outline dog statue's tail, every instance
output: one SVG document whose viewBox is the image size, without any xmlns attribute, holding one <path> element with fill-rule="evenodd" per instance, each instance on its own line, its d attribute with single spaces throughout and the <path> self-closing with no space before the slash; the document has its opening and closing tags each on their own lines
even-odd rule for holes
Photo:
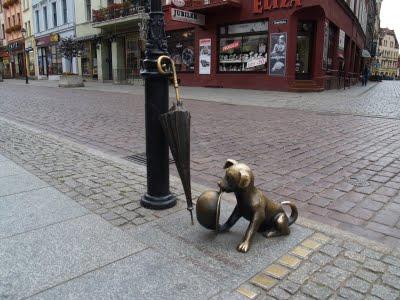
<svg viewBox="0 0 400 300">
<path fill-rule="evenodd" d="M 298 211 L 297 207 L 291 202 L 289 201 L 285 201 L 280 204 L 285 205 L 286 205 L 290 206 L 291 210 L 291 215 L 290 215 L 288 223 L 289 223 L 289 226 L 293 224 L 297 220 L 298 216 Z"/>
</svg>

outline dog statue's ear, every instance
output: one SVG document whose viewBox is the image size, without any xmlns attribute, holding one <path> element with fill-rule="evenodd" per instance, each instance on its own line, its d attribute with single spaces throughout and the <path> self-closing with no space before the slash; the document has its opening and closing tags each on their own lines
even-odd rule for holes
<svg viewBox="0 0 400 300">
<path fill-rule="evenodd" d="M 248 187 L 249 186 L 251 181 L 251 177 L 248 171 L 240 170 L 240 174 L 239 187 L 243 189 Z"/>
<path fill-rule="evenodd" d="M 238 164 L 238 162 L 232 159 L 228 159 L 225 164 L 223 168 L 226 169 L 234 165 Z"/>
</svg>

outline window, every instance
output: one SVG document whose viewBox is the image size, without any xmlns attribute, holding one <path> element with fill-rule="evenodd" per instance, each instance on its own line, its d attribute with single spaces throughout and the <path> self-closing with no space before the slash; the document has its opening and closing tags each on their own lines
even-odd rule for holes
<svg viewBox="0 0 400 300">
<path fill-rule="evenodd" d="M 5 29 L 4 24 L 1 24 L 2 34 L 2 38 L 5 39 Z"/>
<path fill-rule="evenodd" d="M 190 29 L 191 30 L 184 30 L 174 31 L 168 32 L 167 36 L 168 42 L 168 50 L 171 56 L 174 61 L 178 72 L 194 72 L 195 65 L 194 50 L 194 30 Z"/>
<path fill-rule="evenodd" d="M 11 22 L 11 20 L 9 16 L 8 19 L 8 23 L 9 27 L 12 27 Z"/>
<path fill-rule="evenodd" d="M 36 9 L 35 14 L 36 30 L 36 32 L 40 32 L 40 26 L 39 15 L 39 11 L 37 10 Z"/>
<path fill-rule="evenodd" d="M 57 27 L 58 23 L 57 22 L 57 9 L 56 2 L 53 2 L 52 5 L 53 21 L 53 27 Z"/>
<path fill-rule="evenodd" d="M 50 68 L 49 73 L 53 75 L 58 75 L 62 74 L 62 56 L 59 47 L 55 46 L 57 45 L 52 45 L 51 47 L 50 45 L 51 57 L 51 64 Z"/>
<path fill-rule="evenodd" d="M 225 26 L 220 27 L 219 34 L 219 72 L 265 72 L 266 70 L 268 42 L 268 21 L 259 21 L 252 23 L 244 23 Z"/>
<path fill-rule="evenodd" d="M 21 25 L 21 20 L 20 13 L 17 13 L 17 16 L 18 24 Z"/>
<path fill-rule="evenodd" d="M 64 24 L 66 24 L 68 20 L 67 19 L 67 5 L 66 0 L 62 0 L 62 8 L 63 20 Z"/>
<path fill-rule="evenodd" d="M 43 8 L 43 12 L 44 28 L 46 30 L 48 30 L 48 19 L 47 12 L 47 8 L 45 5 Z"/>
<path fill-rule="evenodd" d="M 31 36 L 32 35 L 31 28 L 31 23 L 29 20 L 27 23 L 27 28 L 28 36 Z"/>
<path fill-rule="evenodd" d="M 91 0 L 85 0 L 86 4 L 86 19 L 87 21 L 91 21 L 92 8 L 91 7 Z"/>
</svg>

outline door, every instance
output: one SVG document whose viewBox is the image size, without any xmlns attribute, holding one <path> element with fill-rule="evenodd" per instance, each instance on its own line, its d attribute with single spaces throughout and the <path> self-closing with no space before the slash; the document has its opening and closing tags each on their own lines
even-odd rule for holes
<svg viewBox="0 0 400 300">
<path fill-rule="evenodd" d="M 108 64 L 108 80 L 113 80 L 113 73 L 112 56 L 112 44 L 110 41 L 108 44 L 108 56 L 107 60 Z"/>
<path fill-rule="evenodd" d="M 308 80 L 312 78 L 312 59 L 314 43 L 314 34 L 315 26 L 313 22 L 309 22 L 299 21 L 298 25 L 297 38 L 296 64 L 296 79 L 303 80 Z"/>
</svg>

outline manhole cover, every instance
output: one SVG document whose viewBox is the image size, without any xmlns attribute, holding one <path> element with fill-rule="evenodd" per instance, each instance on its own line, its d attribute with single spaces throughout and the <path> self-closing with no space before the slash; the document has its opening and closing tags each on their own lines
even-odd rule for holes
<svg viewBox="0 0 400 300">
<path fill-rule="evenodd" d="M 125 159 L 142 165 L 146 165 L 147 163 L 146 153 L 138 153 L 140 154 L 135 154 L 125 157 Z M 171 157 L 169 160 L 169 164 L 174 164 L 174 161 Z"/>
<path fill-rule="evenodd" d="M 352 176 L 350 176 L 347 180 L 348 183 L 354 185 L 352 186 L 361 187 L 368 187 L 370 184 L 367 180 L 360 176 L 354 175 Z"/>
</svg>

